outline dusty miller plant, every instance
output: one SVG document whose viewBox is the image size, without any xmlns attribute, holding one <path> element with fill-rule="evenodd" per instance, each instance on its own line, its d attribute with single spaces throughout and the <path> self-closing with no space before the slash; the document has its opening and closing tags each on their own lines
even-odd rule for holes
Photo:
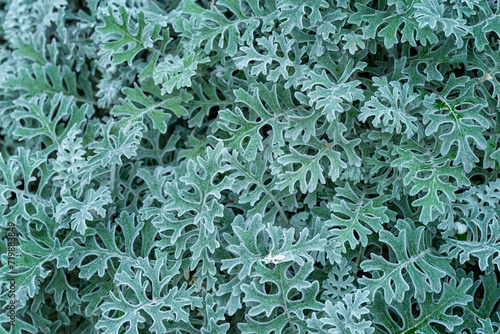
<svg viewBox="0 0 500 334">
<path fill-rule="evenodd" d="M 366 334 L 373 333 L 499 333 L 500 270 L 500 130 L 500 3 L 492 0 L 359 0 L 171 0 L 0 0 L 0 185 L 1 247 L 0 333 L 255 333 L 259 334 L 312 333 Z M 10 274 L 7 264 L 7 224 L 16 224 L 16 271 Z M 8 274 L 16 275 L 16 326 L 8 325 Z"/>
</svg>

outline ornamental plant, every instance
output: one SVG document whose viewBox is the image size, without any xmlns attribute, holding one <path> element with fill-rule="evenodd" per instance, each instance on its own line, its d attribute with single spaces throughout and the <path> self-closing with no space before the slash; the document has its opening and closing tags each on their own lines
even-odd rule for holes
<svg viewBox="0 0 500 334">
<path fill-rule="evenodd" d="M 183 333 L 329 334 L 418 333 L 500 334 L 500 275 L 500 119 L 500 3 L 493 0 L 157 0 L 0 0 L 0 181 L 1 247 L 0 333 L 178 334 Z"/>
</svg>

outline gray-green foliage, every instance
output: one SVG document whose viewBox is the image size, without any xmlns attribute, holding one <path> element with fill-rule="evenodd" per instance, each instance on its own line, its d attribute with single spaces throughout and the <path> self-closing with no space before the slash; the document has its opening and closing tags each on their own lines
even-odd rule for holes
<svg viewBox="0 0 500 334">
<path fill-rule="evenodd" d="M 1 248 L 0 333 L 156 333 L 324 333 L 347 334 L 394 333 L 499 333 L 500 209 L 500 44 L 500 3 L 492 0 L 359 0 L 89 0 L 0 0 L 0 184 Z M 18 236 L 16 271 L 17 326 L 11 328 L 5 313 L 8 304 L 7 223 L 15 223 Z"/>
</svg>

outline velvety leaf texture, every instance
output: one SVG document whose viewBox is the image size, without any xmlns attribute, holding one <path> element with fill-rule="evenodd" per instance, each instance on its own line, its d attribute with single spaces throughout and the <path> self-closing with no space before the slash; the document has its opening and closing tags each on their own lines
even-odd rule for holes
<svg viewBox="0 0 500 334">
<path fill-rule="evenodd" d="M 0 0 L 0 333 L 171 334 L 500 334 L 500 2 L 492 0 L 88 0 Z"/>
</svg>

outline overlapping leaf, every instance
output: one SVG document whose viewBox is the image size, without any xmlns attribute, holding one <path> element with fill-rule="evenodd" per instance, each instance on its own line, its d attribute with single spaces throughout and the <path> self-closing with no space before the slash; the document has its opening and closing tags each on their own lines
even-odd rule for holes
<svg viewBox="0 0 500 334">
<path fill-rule="evenodd" d="M 370 259 L 361 263 L 361 268 L 365 271 L 373 273 L 371 278 L 363 278 L 358 281 L 364 285 L 371 295 L 375 295 L 379 289 L 382 289 L 386 303 L 390 303 L 394 300 L 400 303 L 409 294 L 413 294 L 419 302 L 425 301 L 427 292 L 441 292 L 442 286 L 442 278 L 447 276 L 454 277 L 454 272 L 448 261 L 437 252 L 430 244 L 429 237 L 422 226 L 417 228 L 407 221 L 399 220 L 396 226 L 400 234 L 396 236 L 387 231 L 380 231 L 380 241 L 389 246 L 393 255 L 389 261 L 383 257 L 373 254 Z"/>
</svg>

